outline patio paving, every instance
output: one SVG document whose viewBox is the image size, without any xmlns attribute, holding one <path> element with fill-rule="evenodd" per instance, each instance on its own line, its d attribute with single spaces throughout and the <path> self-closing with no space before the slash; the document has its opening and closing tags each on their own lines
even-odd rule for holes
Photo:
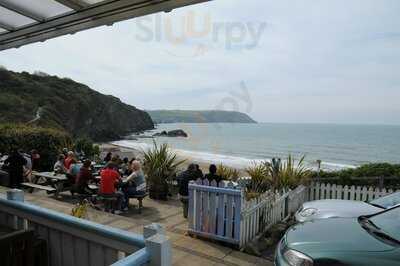
<svg viewBox="0 0 400 266">
<path fill-rule="evenodd" d="M 181 204 L 176 198 L 168 201 L 157 201 L 147 198 L 143 202 L 144 207 L 140 215 L 134 206 L 137 206 L 137 200 L 130 200 L 131 207 L 129 211 L 122 215 L 115 215 L 99 211 L 89 208 L 87 219 L 102 224 L 141 234 L 143 233 L 143 226 L 152 223 L 160 223 L 165 227 L 167 235 L 171 240 L 173 251 L 172 257 L 174 266 L 187 265 L 193 266 L 202 265 L 219 265 L 234 266 L 261 265 L 270 266 L 274 263 L 264 259 L 249 255 L 217 243 L 191 237 L 186 235 L 187 227 L 187 220 L 183 218 Z M 62 194 L 62 199 L 55 199 L 41 192 L 33 193 L 34 194 L 25 193 L 25 200 L 36 205 L 58 211 L 69 215 L 75 201 L 66 193 Z M 0 193 L 5 193 L 6 188 L 0 186 Z"/>
</svg>

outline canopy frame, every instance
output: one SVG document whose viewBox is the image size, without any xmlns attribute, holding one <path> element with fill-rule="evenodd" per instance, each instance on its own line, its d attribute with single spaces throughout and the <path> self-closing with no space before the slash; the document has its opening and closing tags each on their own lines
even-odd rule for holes
<svg viewBox="0 0 400 266">
<path fill-rule="evenodd" d="M 0 28 L 5 30 L 0 36 L 0 51 L 12 48 L 18 48 L 29 43 L 42 42 L 52 38 L 68 34 L 73 34 L 77 32 L 92 28 L 106 25 L 110 26 L 117 22 L 158 12 L 169 12 L 174 9 L 211 0 L 109 0 L 103 1 L 97 4 L 89 5 L 81 0 L 53 0 L 66 6 L 72 10 L 64 14 L 54 17 L 46 19 L 38 16 L 28 11 L 0 2 L 1 6 L 18 14 L 30 18 L 36 22 L 22 27 L 17 28 L 0 21 Z"/>
</svg>

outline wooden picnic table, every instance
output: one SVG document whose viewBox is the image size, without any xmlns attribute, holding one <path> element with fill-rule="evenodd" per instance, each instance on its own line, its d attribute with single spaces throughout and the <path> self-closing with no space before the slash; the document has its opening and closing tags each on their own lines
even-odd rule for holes
<svg viewBox="0 0 400 266">
<path fill-rule="evenodd" d="M 71 189 L 69 182 L 69 180 L 65 174 L 57 174 L 53 172 L 34 172 L 32 173 L 35 177 L 37 177 L 32 180 L 31 186 L 30 183 L 24 183 L 24 185 L 32 188 L 36 188 L 46 190 L 50 193 L 54 191 L 51 188 L 55 189 L 54 193 L 56 197 L 58 197 L 60 192 L 67 191 Z M 46 189 L 46 187 L 48 188 L 50 189 Z M 45 181 L 42 180 L 45 179 Z"/>
<path fill-rule="evenodd" d="M 34 172 L 33 175 L 35 175 L 37 177 L 42 177 L 46 179 L 47 180 L 55 180 L 60 182 L 64 181 L 68 181 L 68 179 L 65 174 L 57 174 L 53 172 Z"/>
</svg>

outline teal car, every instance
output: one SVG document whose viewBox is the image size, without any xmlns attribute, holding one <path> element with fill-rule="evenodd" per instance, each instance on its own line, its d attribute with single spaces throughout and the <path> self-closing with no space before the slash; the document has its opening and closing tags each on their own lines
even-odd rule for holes
<svg viewBox="0 0 400 266">
<path fill-rule="evenodd" d="M 297 224 L 289 228 L 277 247 L 275 258 L 275 265 L 280 266 L 342 266 L 346 265 L 351 266 L 400 266 L 400 206 L 398 206 L 372 215 L 355 218 L 334 218 L 315 220 Z"/>
</svg>

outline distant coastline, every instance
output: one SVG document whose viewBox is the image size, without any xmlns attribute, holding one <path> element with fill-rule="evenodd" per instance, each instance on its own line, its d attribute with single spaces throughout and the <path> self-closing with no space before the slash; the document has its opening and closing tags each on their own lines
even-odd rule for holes
<svg viewBox="0 0 400 266">
<path fill-rule="evenodd" d="M 244 123 L 253 124 L 257 122 L 248 115 L 244 113 L 234 111 L 212 110 L 145 110 L 151 117 L 155 124 L 181 123 Z"/>
</svg>

